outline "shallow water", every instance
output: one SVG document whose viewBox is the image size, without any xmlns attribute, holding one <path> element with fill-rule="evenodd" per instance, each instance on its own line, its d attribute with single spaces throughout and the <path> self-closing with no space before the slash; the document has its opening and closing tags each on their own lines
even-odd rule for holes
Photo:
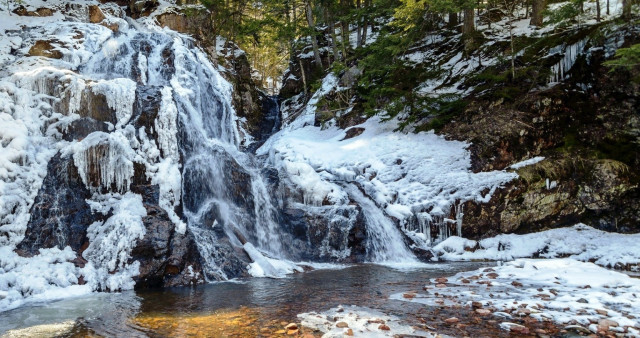
<svg viewBox="0 0 640 338">
<path fill-rule="evenodd" d="M 407 319 L 421 310 L 420 305 L 388 299 L 390 294 L 401 292 L 421 290 L 428 279 L 486 266 L 491 263 L 450 263 L 446 264 L 429 264 L 419 268 L 401 270 L 379 265 L 356 265 L 334 270 L 318 270 L 292 275 L 283 279 L 256 278 L 189 287 L 124 292 L 117 294 L 96 294 L 91 296 L 20 308 L 0 314 L 0 333 L 53 336 L 152 336 L 268 336 L 282 328 L 283 322 L 297 322 L 296 315 L 303 312 L 323 311 L 341 304 L 365 306 Z M 28 331 L 8 331 L 24 328 Z"/>
</svg>

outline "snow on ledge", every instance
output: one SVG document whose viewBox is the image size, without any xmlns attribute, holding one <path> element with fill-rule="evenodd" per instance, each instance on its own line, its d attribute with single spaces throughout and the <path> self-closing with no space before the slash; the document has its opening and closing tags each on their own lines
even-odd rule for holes
<svg viewBox="0 0 640 338">
<path fill-rule="evenodd" d="M 640 234 L 627 234 L 611 233 L 595 229 L 583 224 L 578 224 L 572 227 L 555 229 L 523 235 L 511 234 L 504 234 L 478 241 L 469 240 L 455 236 L 451 237 L 435 246 L 433 250 L 440 259 L 455 261 L 480 260 L 500 260 L 505 261 L 517 258 L 533 257 L 535 255 L 546 258 L 569 257 L 581 261 L 591 261 L 600 266 L 623 268 L 629 265 L 637 270 L 640 266 Z"/>
<path fill-rule="evenodd" d="M 540 156 L 529 159 L 514 164 L 509 167 L 511 169 L 518 169 L 527 166 L 535 164 L 545 159 L 545 157 Z"/>
</svg>

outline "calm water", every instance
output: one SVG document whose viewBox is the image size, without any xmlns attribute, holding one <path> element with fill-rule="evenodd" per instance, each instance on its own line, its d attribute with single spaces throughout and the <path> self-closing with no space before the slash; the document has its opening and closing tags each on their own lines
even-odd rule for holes
<svg viewBox="0 0 640 338">
<path fill-rule="evenodd" d="M 367 306 L 406 319 L 423 310 L 421 305 L 387 299 L 393 293 L 420 290 L 428 279 L 486 266 L 491 263 L 450 263 L 446 264 L 434 264 L 418 269 L 400 270 L 378 265 L 357 265 L 335 270 L 319 270 L 292 275 L 284 279 L 255 278 L 243 280 L 190 287 L 125 292 L 118 294 L 97 294 L 81 298 L 69 299 L 37 306 L 29 306 L 0 314 L 0 334 L 24 333 L 30 336 L 40 335 L 47 336 L 142 336 L 248 336 L 269 335 L 282 326 L 282 322 L 295 322 L 297 313 L 326 310 L 341 304 Z M 26 331 L 8 331 L 25 328 L 31 328 Z"/>
</svg>

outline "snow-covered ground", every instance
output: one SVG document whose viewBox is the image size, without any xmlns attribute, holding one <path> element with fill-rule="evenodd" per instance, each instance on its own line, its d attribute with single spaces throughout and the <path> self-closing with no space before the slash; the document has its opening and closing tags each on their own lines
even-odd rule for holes
<svg viewBox="0 0 640 338">
<path fill-rule="evenodd" d="M 480 315 L 491 315 L 503 321 L 502 327 L 508 330 L 513 325 L 509 322 L 516 317 L 530 316 L 541 321 L 551 320 L 559 324 L 570 325 L 578 325 L 595 333 L 608 331 L 634 337 L 640 337 L 640 279 L 632 278 L 625 274 L 605 269 L 591 263 L 582 262 L 571 259 L 518 259 L 497 267 L 459 273 L 451 277 L 434 279 L 430 285 L 426 286 L 427 294 L 418 294 L 412 298 L 406 298 L 401 294 L 395 294 L 390 297 L 395 300 L 416 302 L 434 306 L 442 306 L 471 305 L 475 308 L 481 307 L 487 311 L 475 310 Z"/>
<path fill-rule="evenodd" d="M 469 240 L 457 236 L 453 236 L 435 246 L 433 250 L 440 259 L 452 261 L 469 260 L 484 260 L 507 261 L 519 258 L 527 258 L 537 256 L 541 258 L 552 258 L 569 257 L 576 260 L 592 262 L 601 266 L 613 268 L 625 268 L 637 271 L 640 267 L 640 234 L 626 234 L 612 233 L 598 230 L 583 224 L 579 224 L 572 227 L 555 229 L 523 235 L 511 234 L 504 234 L 478 241 Z"/>
</svg>

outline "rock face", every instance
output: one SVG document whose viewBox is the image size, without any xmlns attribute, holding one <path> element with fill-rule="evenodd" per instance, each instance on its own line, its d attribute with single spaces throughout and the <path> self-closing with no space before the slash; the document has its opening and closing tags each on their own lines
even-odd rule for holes
<svg viewBox="0 0 640 338">
<path fill-rule="evenodd" d="M 516 170 L 521 177 L 495 193 L 490 202 L 485 204 L 465 203 L 464 235 L 476 238 L 494 235 L 498 233 L 527 233 L 549 228 L 567 226 L 581 222 L 603 230 L 621 232 L 639 232 L 640 178 L 634 168 L 640 166 L 639 128 L 640 124 L 640 86 L 629 79 L 630 74 L 622 72 L 610 73 L 608 68 L 601 65 L 605 58 L 602 52 L 594 52 L 588 64 L 579 60 L 572 70 L 570 78 L 550 89 L 530 94 L 514 102 L 506 102 L 502 99 L 489 101 L 477 100 L 460 116 L 443 128 L 443 133 L 457 139 L 470 141 L 474 171 L 502 169 L 516 162 L 537 156 L 547 157 L 542 162 Z M 588 83 L 590 88 L 585 91 L 579 89 L 580 83 Z M 633 43 L 633 39 L 626 39 L 627 43 Z"/>
<path fill-rule="evenodd" d="M 90 208 L 86 201 L 91 195 L 81 179 L 71 157 L 64 158 L 58 153 L 48 164 L 48 173 L 31 209 L 31 218 L 24 238 L 17 248 L 21 254 L 30 256 L 36 254 L 39 248 L 50 248 L 54 247 L 63 248 L 68 245 L 79 254 L 88 245 L 86 233 L 88 225 L 103 218 L 92 213 Z"/>
</svg>

